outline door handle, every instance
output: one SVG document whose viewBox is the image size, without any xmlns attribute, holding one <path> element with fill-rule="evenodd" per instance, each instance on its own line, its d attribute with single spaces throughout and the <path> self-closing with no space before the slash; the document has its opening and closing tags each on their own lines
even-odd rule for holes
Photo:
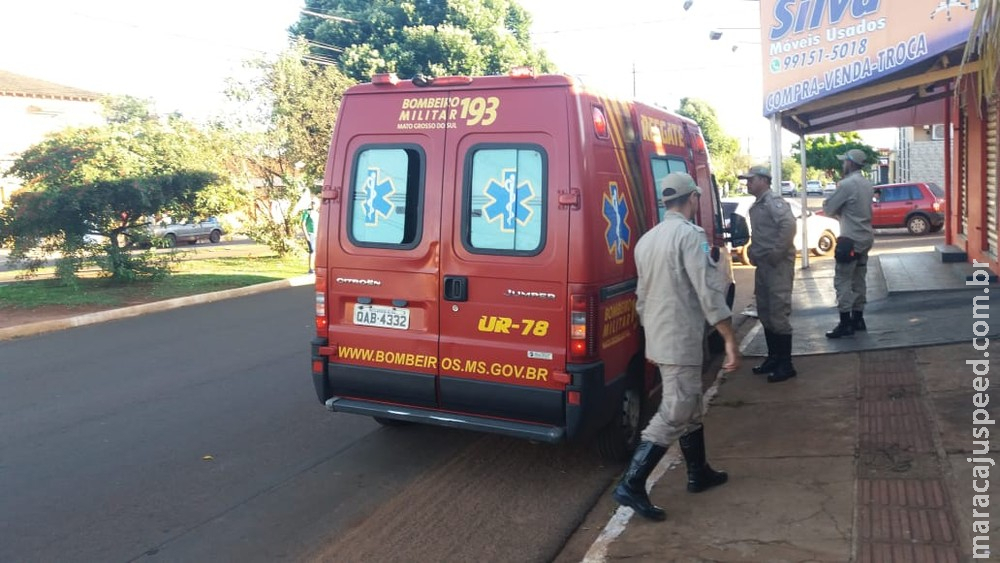
<svg viewBox="0 0 1000 563">
<path fill-rule="evenodd" d="M 445 276 L 444 281 L 444 293 L 443 298 L 448 301 L 464 302 L 468 300 L 468 281 L 466 276 Z"/>
</svg>

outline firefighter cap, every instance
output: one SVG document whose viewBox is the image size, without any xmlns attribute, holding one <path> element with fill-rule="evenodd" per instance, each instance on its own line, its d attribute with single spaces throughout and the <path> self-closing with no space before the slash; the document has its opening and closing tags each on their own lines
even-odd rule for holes
<svg viewBox="0 0 1000 563">
<path fill-rule="evenodd" d="M 751 167 L 747 173 L 738 176 L 739 179 L 748 179 L 754 176 L 760 176 L 765 177 L 769 179 L 772 177 L 770 170 L 767 166 L 761 165 L 757 165 Z"/>
<path fill-rule="evenodd" d="M 850 149 L 845 153 L 836 157 L 841 161 L 848 160 L 856 164 L 863 166 L 867 160 L 867 156 L 865 152 L 859 149 Z"/>
<path fill-rule="evenodd" d="M 682 172 L 672 172 L 665 177 L 660 184 L 662 191 L 662 201 L 667 202 L 682 197 L 693 192 L 701 196 L 701 191 L 693 179 L 689 174 Z"/>
</svg>

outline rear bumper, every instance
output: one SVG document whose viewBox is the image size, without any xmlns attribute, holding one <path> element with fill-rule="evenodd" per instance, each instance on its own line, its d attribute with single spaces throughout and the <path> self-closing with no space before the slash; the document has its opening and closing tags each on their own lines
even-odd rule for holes
<svg viewBox="0 0 1000 563">
<path fill-rule="evenodd" d="M 342 412 L 377 417 L 381 417 L 404 421 L 477 431 L 497 434 L 549 443 L 559 443 L 565 439 L 565 428 L 561 427 L 525 423 L 457 413 L 445 413 L 437 410 L 399 405 L 389 405 L 358 399 L 335 397 L 325 401 L 326 408 L 334 412 Z"/>
<path fill-rule="evenodd" d="M 319 348 L 327 346 L 324 339 L 313 340 L 312 353 L 314 387 L 319 401 L 332 411 L 341 412 L 498 434 L 541 442 L 552 443 L 581 438 L 606 425 L 616 413 L 625 389 L 624 377 L 605 383 L 603 362 L 583 365 L 575 364 L 568 367 L 571 382 L 562 390 L 456 377 L 442 377 L 410 372 L 341 364 L 319 354 Z"/>
</svg>

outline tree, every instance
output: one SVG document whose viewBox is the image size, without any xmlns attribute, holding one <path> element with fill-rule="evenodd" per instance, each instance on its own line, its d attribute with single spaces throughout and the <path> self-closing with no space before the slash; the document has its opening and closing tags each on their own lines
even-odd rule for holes
<svg viewBox="0 0 1000 563">
<path fill-rule="evenodd" d="M 784 157 L 781 162 L 781 179 L 787 181 L 791 181 L 798 185 L 801 181 L 802 170 L 800 159 L 795 157 Z M 806 186 L 799 186 L 804 189 Z"/>
<path fill-rule="evenodd" d="M 24 188 L 11 199 L 11 204 L 2 211 L 0 239 L 12 248 L 11 259 L 28 262 L 29 268 L 39 263 L 29 258 L 33 251 L 58 252 L 63 256 L 56 262 L 60 277 L 69 282 L 87 258 L 100 258 L 99 263 L 116 281 L 127 281 L 153 271 L 146 255 L 130 256 L 128 251 L 148 236 L 142 234 L 152 215 L 163 213 L 192 215 L 200 213 L 198 195 L 211 185 L 219 194 L 226 193 L 226 184 L 219 181 L 217 154 L 212 150 L 214 139 L 178 117 L 160 121 L 150 110 L 147 102 L 126 97 L 103 99 L 107 123 L 101 126 L 66 129 L 49 135 L 46 139 L 24 151 L 11 167 L 11 173 L 24 180 Z M 100 246 L 87 242 L 87 235 L 107 237 L 107 243 Z M 220 210 L 226 206 L 220 203 L 212 211 Z"/>
<path fill-rule="evenodd" d="M 842 162 L 836 157 L 851 149 L 859 149 L 865 152 L 869 162 L 877 162 L 878 152 L 872 147 L 862 142 L 860 135 L 856 132 L 832 133 L 831 134 L 806 137 L 806 155 L 807 167 L 824 171 L 831 179 L 839 180 L 842 169 Z M 792 147 L 792 156 L 797 162 L 801 162 L 801 151 L 800 142 L 796 141 Z"/>
<path fill-rule="evenodd" d="M 698 123 L 704 137 L 712 162 L 717 181 L 722 185 L 728 184 L 733 188 L 739 183 L 738 175 L 748 169 L 749 160 L 741 155 L 737 138 L 728 135 L 723 131 L 715 111 L 706 101 L 686 97 L 681 99 L 677 113 L 693 120 Z"/>
<path fill-rule="evenodd" d="M 237 151 L 244 165 L 241 174 L 246 184 L 255 185 L 253 211 L 247 232 L 253 239 L 268 245 L 281 256 L 295 249 L 294 237 L 298 230 L 297 205 L 322 177 L 335 121 L 343 93 L 353 82 L 332 66 L 311 63 L 307 60 L 308 47 L 301 39 L 274 60 L 258 59 L 246 64 L 256 71 L 256 76 L 243 82 L 231 81 L 227 94 L 230 99 L 242 105 L 241 111 L 231 116 L 230 129 L 244 131 L 236 136 Z"/>
<path fill-rule="evenodd" d="M 394 72 L 406 78 L 422 74 L 434 76 L 504 74 L 513 66 L 528 65 L 541 72 L 550 72 L 554 68 L 543 51 L 532 48 L 530 40 L 530 15 L 514 0 L 307 0 L 301 18 L 288 29 L 291 35 L 304 37 L 309 43 L 310 57 L 335 63 L 347 76 L 358 82 L 367 82 L 373 73 Z"/>
<path fill-rule="evenodd" d="M 116 281 L 131 281 L 146 275 L 158 276 L 166 273 L 165 264 L 149 253 L 133 254 L 128 251 L 134 242 L 149 240 L 143 228 L 149 223 L 147 218 L 165 209 L 192 206 L 198 193 L 216 179 L 213 174 L 201 171 L 184 171 L 176 173 L 139 178 L 100 180 L 90 184 L 57 184 L 38 191 L 24 190 L 13 194 L 9 205 L 0 212 L 0 236 L 5 245 L 12 247 L 11 259 L 28 262 L 29 269 L 35 270 L 41 261 L 28 259 L 29 252 L 37 248 L 47 251 L 58 251 L 62 254 L 57 263 L 57 272 L 64 281 L 72 279 L 88 258 L 97 258 L 97 264 Z M 98 248 L 87 240 L 87 235 L 103 236 L 108 242 Z"/>
</svg>

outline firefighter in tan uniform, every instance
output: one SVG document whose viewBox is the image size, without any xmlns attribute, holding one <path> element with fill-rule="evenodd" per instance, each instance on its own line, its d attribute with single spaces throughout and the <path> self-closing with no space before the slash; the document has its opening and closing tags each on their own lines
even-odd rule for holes
<svg viewBox="0 0 1000 563">
<path fill-rule="evenodd" d="M 834 283 L 840 320 L 837 326 L 825 334 L 829 338 L 837 338 L 854 335 L 854 331 L 866 331 L 863 312 L 866 301 L 866 279 L 868 255 L 874 241 L 872 218 L 873 184 L 861 173 L 868 156 L 860 149 L 851 149 L 838 157 L 843 163 L 843 177 L 834 193 L 822 203 L 825 214 L 839 220 L 840 232 L 835 253 L 836 261 Z"/>
<path fill-rule="evenodd" d="M 645 352 L 648 360 L 658 365 L 662 381 L 662 397 L 659 409 L 645 429 L 629 466 L 612 495 L 618 503 L 632 508 L 642 516 L 656 520 L 665 520 L 665 512 L 651 503 L 645 488 L 647 478 L 674 440 L 678 439 L 687 464 L 688 492 L 699 492 L 727 481 L 727 473 L 714 471 L 706 461 L 702 416 L 701 372 L 705 323 L 713 325 L 724 339 L 726 356 L 722 369 L 735 370 L 739 363 L 739 354 L 731 324 L 731 312 L 725 298 L 729 281 L 713 259 L 703 230 L 691 222 L 697 211 L 701 192 L 691 177 L 684 173 L 670 173 L 661 184 L 666 213 L 660 223 L 642 236 L 635 246 L 635 257 L 638 275 L 636 308 L 645 333 Z"/>
<path fill-rule="evenodd" d="M 768 374 L 767 382 L 782 382 L 797 375 L 791 361 L 792 329 L 790 321 L 795 255 L 794 238 L 796 231 L 796 220 L 789 204 L 770 190 L 771 178 L 770 170 L 764 166 L 755 166 L 739 178 L 747 180 L 748 191 L 757 198 L 749 211 L 752 230 L 752 243 L 748 250 L 750 261 L 755 267 L 755 298 L 769 353 L 763 363 L 753 368 L 753 373 Z"/>
</svg>

